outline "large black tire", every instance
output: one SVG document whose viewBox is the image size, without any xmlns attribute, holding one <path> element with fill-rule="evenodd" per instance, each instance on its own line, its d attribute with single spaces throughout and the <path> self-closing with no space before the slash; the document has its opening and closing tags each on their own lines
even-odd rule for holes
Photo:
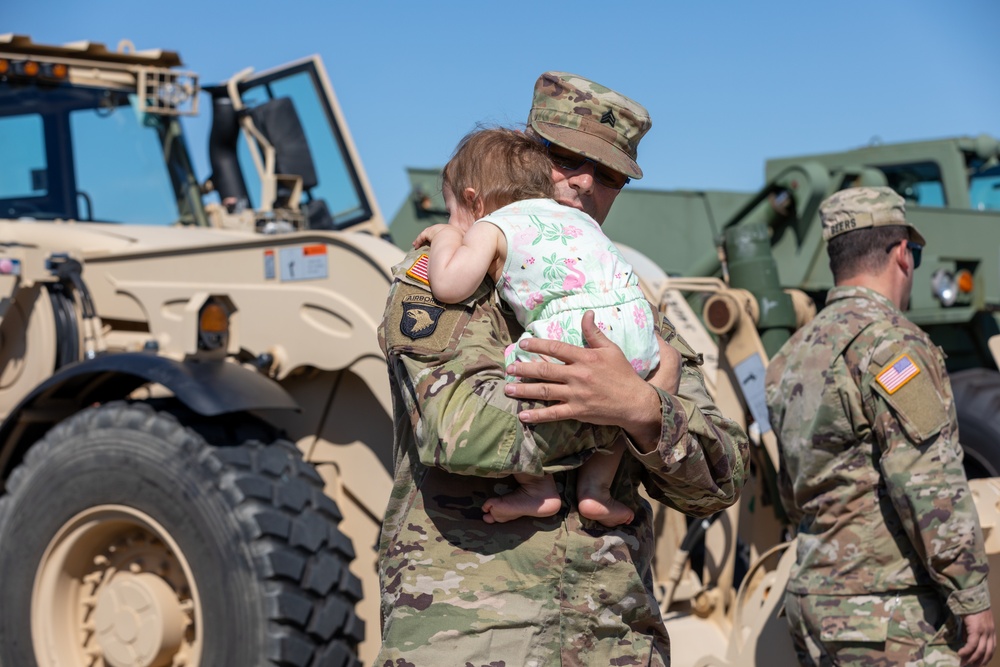
<svg viewBox="0 0 1000 667">
<path fill-rule="evenodd" d="M 334 502 L 322 493 L 322 480 L 289 441 L 264 442 L 249 440 L 216 447 L 172 416 L 143 404 L 116 403 L 85 410 L 57 426 L 30 449 L 22 465 L 12 473 L 0 503 L 0 661 L 5 667 L 117 665 L 208 667 L 339 667 L 359 665 L 355 652 L 365 630 L 353 609 L 361 595 L 360 582 L 348 569 L 354 549 L 338 527 L 341 516 Z"/>
<path fill-rule="evenodd" d="M 950 377 L 958 416 L 960 441 L 963 447 L 965 469 L 969 478 L 1000 477 L 1000 373 L 982 368 L 976 368 L 953 373 Z"/>
</svg>

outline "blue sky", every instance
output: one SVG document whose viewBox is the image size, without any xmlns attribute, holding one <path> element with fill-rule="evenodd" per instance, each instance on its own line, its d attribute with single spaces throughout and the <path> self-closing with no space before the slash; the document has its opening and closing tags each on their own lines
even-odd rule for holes
<svg viewBox="0 0 1000 667">
<path fill-rule="evenodd" d="M 390 220 L 407 195 L 406 167 L 442 166 L 459 138 L 481 121 L 508 124 L 524 122 L 536 76 L 548 69 L 575 72 L 604 83 L 643 103 L 650 110 L 654 126 L 641 148 L 639 161 L 647 175 L 637 187 L 756 190 L 762 183 L 765 158 L 848 149 L 874 141 L 893 142 L 985 133 L 1000 137 L 1000 39 L 1000 1 L 873 0 L 742 2 L 525 2 L 351 2 L 306 0 L 222 2 L 182 0 L 154 4 L 116 0 L 0 2 L 0 31 L 27 34 L 38 42 L 100 41 L 112 48 L 125 37 L 139 49 L 175 49 L 205 83 L 215 83 L 250 65 L 259 71 L 314 53 L 321 54 L 383 212 Z M 207 176 L 205 138 L 195 131 L 188 139 L 201 177 Z"/>
</svg>

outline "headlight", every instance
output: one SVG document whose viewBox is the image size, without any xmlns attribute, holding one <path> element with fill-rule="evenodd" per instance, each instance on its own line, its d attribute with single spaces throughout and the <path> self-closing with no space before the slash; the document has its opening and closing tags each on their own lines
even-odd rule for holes
<svg viewBox="0 0 1000 667">
<path fill-rule="evenodd" d="M 931 285 L 934 296 L 946 307 L 954 305 L 961 294 L 967 294 L 972 292 L 974 288 L 974 280 L 972 274 L 967 270 L 963 269 L 954 274 L 946 269 L 939 269 L 931 276 Z"/>
<path fill-rule="evenodd" d="M 939 269 L 932 274 L 931 282 L 932 292 L 937 299 L 945 306 L 951 306 L 956 302 L 958 295 L 958 287 L 954 275 L 945 269 Z"/>
</svg>

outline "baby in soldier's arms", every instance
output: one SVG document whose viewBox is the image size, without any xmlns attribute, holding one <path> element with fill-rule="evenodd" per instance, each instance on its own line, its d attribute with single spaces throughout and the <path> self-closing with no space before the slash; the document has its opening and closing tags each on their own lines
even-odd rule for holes
<svg viewBox="0 0 1000 667">
<path fill-rule="evenodd" d="M 657 321 L 632 269 L 595 220 L 583 212 L 553 201 L 552 165 L 545 146 L 519 131 L 499 128 L 479 130 L 464 137 L 443 172 L 443 191 L 450 222 L 427 227 L 414 242 L 414 248 L 429 244 L 429 282 L 435 299 L 455 304 L 470 297 L 488 275 L 525 330 L 521 338 L 538 337 L 585 345 L 579 324 L 585 311 L 594 311 L 596 325 L 617 345 L 644 379 L 659 367 Z M 578 513 L 609 527 L 632 522 L 634 511 L 611 496 L 610 488 L 625 448 L 620 429 L 608 427 L 605 445 L 596 450 L 607 456 L 592 456 L 581 465 L 577 481 Z M 546 517 L 558 513 L 561 503 L 552 475 L 535 476 L 521 473 L 513 475 L 520 486 L 513 493 L 488 499 L 482 506 L 486 523 L 503 522 L 524 516 Z M 539 359 L 515 343 L 506 349 L 506 363 Z"/>
</svg>

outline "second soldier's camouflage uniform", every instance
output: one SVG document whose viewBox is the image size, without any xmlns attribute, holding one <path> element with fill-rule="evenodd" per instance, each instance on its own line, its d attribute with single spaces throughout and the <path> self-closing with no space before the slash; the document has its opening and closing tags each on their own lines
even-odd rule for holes
<svg viewBox="0 0 1000 667">
<path fill-rule="evenodd" d="M 528 427 L 517 420 L 518 402 L 504 395 L 503 349 L 521 333 L 511 313 L 505 313 L 489 279 L 464 303 L 449 305 L 435 302 L 428 286 L 410 271 L 422 254 L 414 250 L 396 270 L 379 339 L 388 358 L 395 414 L 394 483 L 379 546 L 382 595 L 383 641 L 377 667 L 437 667 L 441 665 L 512 667 L 567 665 L 669 665 L 669 642 L 654 598 L 650 565 L 653 556 L 652 509 L 638 496 L 641 483 L 650 496 L 684 512 L 704 516 L 733 504 L 746 478 L 747 439 L 737 425 L 720 414 L 707 395 L 692 352 L 671 332 L 667 338 L 685 357 L 678 397 L 661 392 L 663 436 L 655 452 L 641 455 L 636 449 L 623 459 L 612 493 L 636 512 L 633 524 L 609 529 L 582 521 L 576 510 L 576 468 L 583 452 L 594 447 L 594 427 L 566 421 Z M 564 504 L 558 515 L 490 525 L 482 521 L 482 502 L 513 487 L 512 472 L 554 473 Z"/>
<path fill-rule="evenodd" d="M 779 351 L 767 370 L 767 401 L 781 444 L 781 493 L 785 507 L 799 527 L 796 565 L 787 589 L 786 608 L 802 664 L 886 664 L 957 665 L 956 616 L 988 610 L 987 565 L 980 526 L 962 464 L 954 403 L 941 352 L 889 299 L 868 288 L 840 286 L 830 291 L 826 308 Z M 822 643 L 812 640 L 806 628 L 820 629 Z M 873 662 L 873 653 L 882 653 L 882 662 Z"/>
</svg>

